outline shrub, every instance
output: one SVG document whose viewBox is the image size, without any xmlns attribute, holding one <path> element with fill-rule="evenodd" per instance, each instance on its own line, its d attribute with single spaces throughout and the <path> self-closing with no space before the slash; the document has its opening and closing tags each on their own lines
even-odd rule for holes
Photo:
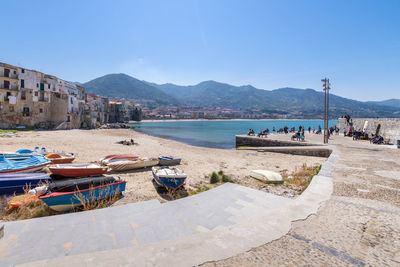
<svg viewBox="0 0 400 267">
<path fill-rule="evenodd" d="M 223 183 L 229 182 L 234 183 L 234 182 L 230 176 L 223 174 L 222 177 L 222 182 L 225 182 Z"/>
<path fill-rule="evenodd" d="M 210 179 L 210 183 L 213 184 L 218 183 L 220 180 L 218 174 L 215 172 L 214 171 L 211 175 Z"/>
<path fill-rule="evenodd" d="M 221 169 L 218 173 L 219 176 L 223 176 L 224 174 L 222 170 Z"/>
</svg>

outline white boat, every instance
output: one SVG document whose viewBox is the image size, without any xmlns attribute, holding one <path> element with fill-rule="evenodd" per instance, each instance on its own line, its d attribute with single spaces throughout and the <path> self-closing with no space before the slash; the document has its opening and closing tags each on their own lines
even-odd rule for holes
<svg viewBox="0 0 400 267">
<path fill-rule="evenodd" d="M 148 167 L 154 166 L 158 164 L 159 160 L 155 158 L 149 158 L 151 159 L 145 158 L 139 158 L 141 159 L 133 160 L 127 160 L 112 162 L 106 165 L 114 171 L 123 171 Z"/>
<path fill-rule="evenodd" d="M 102 165 L 106 165 L 110 163 L 121 161 L 130 161 L 139 159 L 140 158 L 136 155 L 132 154 L 112 154 L 114 155 L 109 155 L 99 160 L 99 163 Z"/>
<path fill-rule="evenodd" d="M 174 167 L 152 167 L 153 176 L 157 184 L 166 188 L 170 190 L 175 190 L 184 185 L 186 180 L 187 176 L 181 169 Z"/>
</svg>

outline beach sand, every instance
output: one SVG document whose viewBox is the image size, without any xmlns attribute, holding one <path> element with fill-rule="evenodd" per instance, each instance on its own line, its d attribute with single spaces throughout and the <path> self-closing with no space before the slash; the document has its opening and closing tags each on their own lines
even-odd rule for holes
<svg viewBox="0 0 400 267">
<path fill-rule="evenodd" d="M 127 129 L 103 129 L 101 130 L 73 130 L 51 131 L 37 131 L 19 132 L 17 137 L 6 137 L 0 138 L 0 151 L 15 151 L 22 148 L 32 149 L 36 146 L 45 148 L 50 151 L 55 150 L 75 153 L 76 157 L 75 163 L 83 163 L 94 162 L 107 155 L 121 153 L 132 153 L 142 157 L 157 157 L 163 155 L 170 155 L 183 158 L 180 168 L 186 172 L 188 176 L 185 188 L 190 191 L 202 186 L 209 186 L 209 176 L 214 171 L 222 171 L 233 178 L 237 183 L 254 188 L 259 189 L 264 185 L 248 176 L 251 170 L 262 169 L 280 172 L 286 170 L 290 173 L 304 164 L 315 166 L 325 162 L 325 158 L 272 153 L 207 148 L 188 145 L 174 141 L 147 135 Z M 152 181 L 153 177 L 150 168 L 114 174 L 124 178 L 127 182 L 126 190 L 123 197 L 113 205 L 117 205 L 158 198 L 161 202 L 166 201 L 164 194 L 159 195 Z M 118 141 L 133 138 L 138 145 L 130 146 L 117 144 Z"/>
</svg>

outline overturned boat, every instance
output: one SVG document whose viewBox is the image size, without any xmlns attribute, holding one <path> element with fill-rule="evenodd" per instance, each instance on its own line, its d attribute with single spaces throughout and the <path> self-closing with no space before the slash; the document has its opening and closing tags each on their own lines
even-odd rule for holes
<svg viewBox="0 0 400 267">
<path fill-rule="evenodd" d="M 75 160 L 75 156 L 73 154 L 69 154 L 65 153 L 65 154 L 54 153 L 50 153 L 44 156 L 50 160 L 52 164 L 65 164 L 70 163 Z"/>
</svg>

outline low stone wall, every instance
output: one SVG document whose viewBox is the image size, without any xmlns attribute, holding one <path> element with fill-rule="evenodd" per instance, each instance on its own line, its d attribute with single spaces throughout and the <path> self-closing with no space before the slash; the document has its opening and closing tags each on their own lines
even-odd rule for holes
<svg viewBox="0 0 400 267">
<path fill-rule="evenodd" d="M 252 136 L 242 135 L 237 135 L 236 138 L 236 147 L 244 146 L 251 147 L 271 147 L 292 146 L 316 146 L 316 144 L 308 143 L 309 142 L 289 141 L 283 141 L 270 139 L 267 137 L 263 138 L 263 137 Z"/>
<path fill-rule="evenodd" d="M 366 120 L 368 122 L 366 128 L 369 134 L 375 134 L 377 129 L 378 125 L 380 125 L 380 129 L 378 134 L 384 137 L 384 139 L 389 140 L 392 144 L 396 143 L 396 140 L 400 140 L 400 118 L 353 118 L 351 120 L 354 130 L 358 130 L 363 131 Z M 338 125 L 337 125 L 340 129 L 342 134 L 344 128 L 349 129 L 350 125 L 345 118 L 339 118 L 338 121 Z"/>
</svg>

